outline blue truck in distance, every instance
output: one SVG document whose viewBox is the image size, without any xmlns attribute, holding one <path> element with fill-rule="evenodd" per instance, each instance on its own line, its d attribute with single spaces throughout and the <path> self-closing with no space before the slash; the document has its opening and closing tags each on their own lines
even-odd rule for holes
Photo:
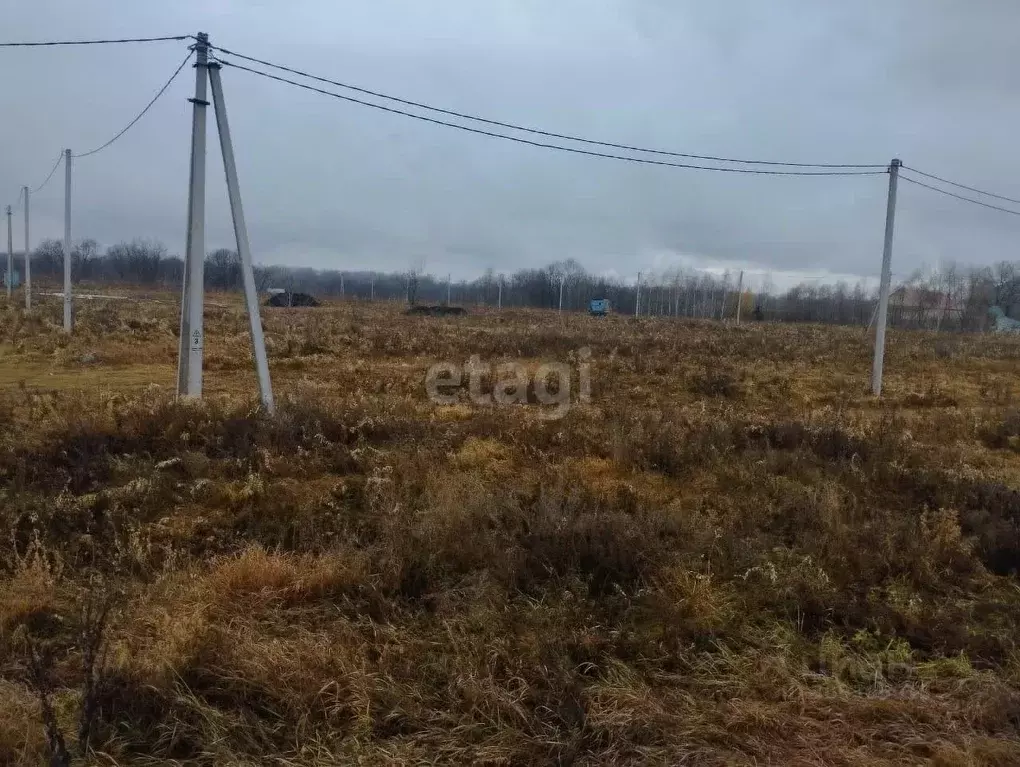
<svg viewBox="0 0 1020 767">
<path fill-rule="evenodd" d="M 610 302 L 606 299 L 594 299 L 590 301 L 589 308 L 589 314 L 593 316 L 607 316 L 610 312 Z"/>
</svg>

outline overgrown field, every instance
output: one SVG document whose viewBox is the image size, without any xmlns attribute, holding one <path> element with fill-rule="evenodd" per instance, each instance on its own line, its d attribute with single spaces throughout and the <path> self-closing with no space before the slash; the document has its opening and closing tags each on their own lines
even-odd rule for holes
<svg viewBox="0 0 1020 767">
<path fill-rule="evenodd" d="M 1020 763 L 1020 491 L 1019 339 L 893 332 L 883 399 L 867 395 L 871 346 L 861 330 L 795 325 L 744 325 L 480 310 L 464 318 L 406 317 L 396 304 L 343 303 L 318 309 L 263 310 L 280 412 L 271 419 L 258 410 L 245 318 L 235 296 L 213 296 L 207 312 L 205 401 L 174 401 L 178 316 L 173 295 L 154 301 L 83 302 L 73 339 L 58 330 L 59 305 L 44 305 L 29 316 L 5 305 L 0 320 L 0 764 L 83 763 L 106 764 L 369 764 L 1014 765 Z M 591 397 L 554 421 L 543 404 L 481 407 L 468 401 L 439 406 L 425 396 L 425 370 L 435 362 L 563 361 L 577 369 L 583 348 L 591 350 Z"/>
</svg>

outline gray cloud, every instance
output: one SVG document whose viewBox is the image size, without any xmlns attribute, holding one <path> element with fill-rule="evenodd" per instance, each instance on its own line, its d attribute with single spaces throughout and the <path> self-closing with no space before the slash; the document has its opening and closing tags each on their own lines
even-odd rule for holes
<svg viewBox="0 0 1020 767">
<path fill-rule="evenodd" d="M 365 3 L 182 0 L 166 4 L 40 0 L 6 8 L 4 37 L 31 39 L 209 31 L 214 42 L 331 77 L 450 108 L 600 139 L 701 153 L 800 161 L 886 162 L 893 155 L 934 172 L 1020 197 L 1020 160 L 1013 148 L 1020 118 L 1020 87 L 1011 67 L 1020 8 L 1004 0 L 970 4 L 941 0 L 839 4 L 794 0 L 766 4 L 744 0 L 724 4 L 657 0 L 444 2 L 381 0 Z M 322 267 L 401 269 L 424 258 L 428 270 L 471 276 L 489 268 L 506 272 L 572 256 L 594 271 L 632 276 L 670 261 L 720 268 L 750 264 L 775 273 L 876 275 L 880 261 L 886 178 L 808 179 L 762 178 L 632 165 L 566 155 L 444 129 L 307 93 L 228 68 L 224 80 L 253 246 L 259 261 Z M 0 51 L 8 77 L 0 136 L 0 193 L 13 201 L 21 183 L 38 184 L 62 146 L 85 150 L 106 140 L 138 110 L 180 61 L 182 44 L 153 46 Z M 163 240 L 173 252 L 183 250 L 192 75 L 188 71 L 135 129 L 105 153 L 75 164 L 74 233 L 109 243 L 138 235 Z M 975 264 L 1013 257 L 1020 220 L 903 185 L 897 235 L 896 272 L 949 259 Z M 230 245 L 231 231 L 214 121 L 210 113 L 208 246 Z M 35 199 L 34 235 L 58 237 L 63 227 L 60 177 Z"/>
</svg>

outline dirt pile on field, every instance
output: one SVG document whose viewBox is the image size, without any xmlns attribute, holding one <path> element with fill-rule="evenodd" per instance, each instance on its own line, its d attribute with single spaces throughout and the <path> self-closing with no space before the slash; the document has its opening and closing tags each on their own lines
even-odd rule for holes
<svg viewBox="0 0 1020 767">
<path fill-rule="evenodd" d="M 443 305 L 427 305 L 417 304 L 408 308 L 407 314 L 421 316 L 464 316 L 467 312 L 463 307 Z"/>
<path fill-rule="evenodd" d="M 301 292 L 295 292 L 291 293 L 280 293 L 272 295 L 266 302 L 266 306 L 277 307 L 317 307 L 321 305 L 319 301 L 313 296 L 309 294 Z"/>
</svg>

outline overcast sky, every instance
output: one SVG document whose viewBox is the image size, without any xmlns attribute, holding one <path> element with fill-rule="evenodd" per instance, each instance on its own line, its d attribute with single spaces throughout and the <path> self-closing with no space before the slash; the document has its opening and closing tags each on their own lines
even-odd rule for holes
<svg viewBox="0 0 1020 767">
<path fill-rule="evenodd" d="M 486 0 L 176 0 L 172 3 L 74 0 L 4 1 L 2 38 L 16 40 L 209 33 L 213 43 L 354 84 L 447 108 L 603 140 L 695 153 L 802 162 L 884 163 L 894 156 L 927 171 L 1020 198 L 1020 74 L 1015 59 L 1020 6 L 1013 0 L 859 0 L 853 4 L 806 0 Z M 228 68 L 223 77 L 255 261 L 341 269 L 404 269 L 423 260 L 429 272 L 467 277 L 575 258 L 590 270 L 627 277 L 674 264 L 771 272 L 778 283 L 805 276 L 879 274 L 887 178 L 773 178 L 662 168 L 569 155 L 433 126 L 296 89 Z M 187 53 L 184 42 L 83 48 L 0 49 L 3 109 L 0 125 L 0 196 L 14 203 L 20 184 L 40 184 L 63 146 L 82 152 L 104 142 L 137 113 Z M 136 237 L 159 239 L 174 253 L 184 248 L 193 70 L 187 69 L 144 119 L 109 150 L 74 164 L 74 237 L 93 237 L 103 245 Z M 905 184 L 901 186 L 894 273 L 950 259 L 969 264 L 1019 257 L 1020 218 L 984 210 Z M 209 114 L 207 247 L 230 246 L 233 238 L 213 117 Z M 33 201 L 33 239 L 62 234 L 62 179 L 58 176 Z M 16 218 L 15 243 L 24 236 Z"/>
</svg>

